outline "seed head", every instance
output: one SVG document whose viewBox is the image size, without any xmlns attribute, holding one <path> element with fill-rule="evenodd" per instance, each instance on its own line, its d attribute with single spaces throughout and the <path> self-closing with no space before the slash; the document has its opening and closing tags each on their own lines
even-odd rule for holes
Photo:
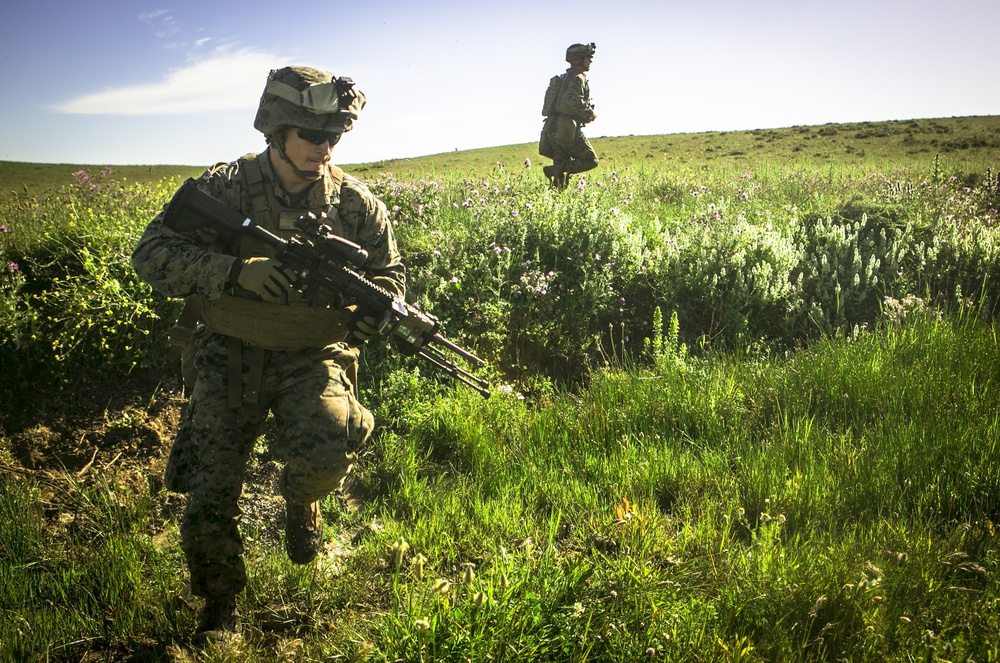
<svg viewBox="0 0 1000 663">
<path fill-rule="evenodd" d="M 401 565 L 404 556 L 410 546 L 409 545 L 404 538 L 400 537 L 392 548 L 394 556 L 394 560 L 397 567 Z"/>
<path fill-rule="evenodd" d="M 427 559 L 423 554 L 419 553 L 413 558 L 413 563 L 417 579 L 421 582 L 424 578 L 424 567 L 427 561 Z"/>
</svg>

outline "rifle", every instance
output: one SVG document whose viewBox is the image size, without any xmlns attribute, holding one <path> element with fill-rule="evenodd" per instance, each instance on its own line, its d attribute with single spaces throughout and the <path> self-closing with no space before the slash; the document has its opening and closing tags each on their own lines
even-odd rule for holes
<svg viewBox="0 0 1000 663">
<path fill-rule="evenodd" d="M 377 316 L 379 334 L 392 336 L 404 355 L 416 355 L 444 373 L 474 389 L 484 397 L 489 397 L 488 381 L 475 376 L 451 361 L 441 348 L 447 349 L 473 365 L 484 366 L 485 362 L 444 337 L 439 331 L 439 320 L 407 303 L 403 297 L 391 293 L 368 279 L 362 270 L 368 258 L 367 252 L 355 243 L 333 234 L 331 227 L 311 213 L 304 214 L 294 224 L 303 234 L 286 240 L 275 235 L 199 189 L 194 179 L 188 179 L 175 194 L 166 209 L 162 224 L 176 231 L 190 230 L 210 224 L 223 231 L 245 233 L 276 250 L 276 258 L 293 270 L 298 278 L 296 285 L 312 305 L 322 306 L 338 300 L 338 296 Z"/>
</svg>

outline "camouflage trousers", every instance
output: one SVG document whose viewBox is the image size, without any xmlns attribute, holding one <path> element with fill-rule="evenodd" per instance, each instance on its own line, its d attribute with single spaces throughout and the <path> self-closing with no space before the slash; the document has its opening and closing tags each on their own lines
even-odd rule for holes
<svg viewBox="0 0 1000 663">
<path fill-rule="evenodd" d="M 247 583 L 239 526 L 240 510 L 238 504 L 247 464 L 269 412 L 274 415 L 277 433 L 269 442 L 271 451 L 283 464 L 279 491 L 287 501 L 306 503 L 318 501 L 339 487 L 357 459 L 356 450 L 369 438 L 374 425 L 372 415 L 357 401 L 350 375 L 356 364 L 357 354 L 344 346 L 343 351 L 310 356 L 303 352 L 266 352 L 257 403 L 232 407 L 228 402 L 228 338 L 214 335 L 206 339 L 195 358 L 197 378 L 167 465 L 167 487 L 189 493 L 189 500 L 181 522 L 181 543 L 190 573 L 193 594 L 207 598 L 239 593 Z M 250 366 L 244 350 L 243 375 L 245 385 Z"/>
<path fill-rule="evenodd" d="M 571 175 L 587 171 L 597 167 L 598 159 L 594 149 L 581 130 L 577 128 L 571 143 L 561 143 L 555 139 L 556 125 L 550 117 L 544 125 L 541 141 L 545 143 L 545 152 L 540 148 L 540 153 L 552 159 L 555 170 Z"/>
</svg>

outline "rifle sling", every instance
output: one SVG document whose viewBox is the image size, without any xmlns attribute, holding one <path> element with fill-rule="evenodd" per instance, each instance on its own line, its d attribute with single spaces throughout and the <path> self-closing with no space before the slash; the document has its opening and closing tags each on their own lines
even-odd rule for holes
<svg viewBox="0 0 1000 663">
<path fill-rule="evenodd" d="M 242 341 L 235 337 L 229 337 L 228 344 L 227 378 L 228 388 L 228 405 L 233 408 L 238 407 L 242 404 L 243 400 L 242 385 Z"/>
<path fill-rule="evenodd" d="M 199 294 L 186 297 L 181 313 L 168 335 L 168 342 L 172 347 L 167 356 L 167 362 L 174 363 L 180 360 L 183 349 L 190 339 L 198 322 L 201 313 L 203 298 Z"/>
</svg>

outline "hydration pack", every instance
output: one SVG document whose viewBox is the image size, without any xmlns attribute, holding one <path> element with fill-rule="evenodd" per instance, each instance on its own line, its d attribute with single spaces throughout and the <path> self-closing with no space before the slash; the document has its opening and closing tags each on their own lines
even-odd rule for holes
<svg viewBox="0 0 1000 663">
<path fill-rule="evenodd" d="M 545 93 L 542 114 L 544 117 L 548 117 L 556 113 L 559 100 L 562 95 L 563 85 L 566 74 L 560 74 L 552 77 Z"/>
</svg>

